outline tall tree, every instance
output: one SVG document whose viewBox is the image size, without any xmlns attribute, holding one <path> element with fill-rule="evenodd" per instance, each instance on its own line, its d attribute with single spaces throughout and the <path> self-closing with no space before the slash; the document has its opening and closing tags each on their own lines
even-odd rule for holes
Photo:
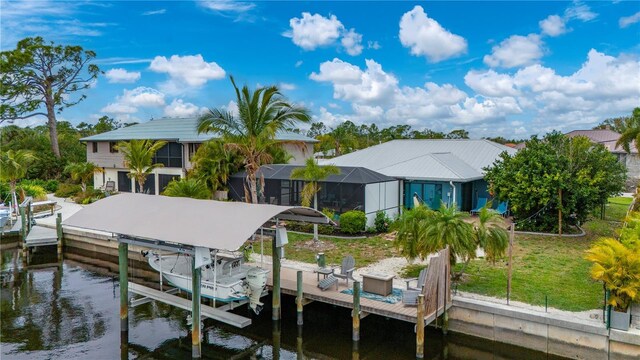
<svg viewBox="0 0 640 360">
<path fill-rule="evenodd" d="M 239 171 L 242 165 L 242 159 L 232 150 L 225 148 L 224 144 L 221 140 L 216 139 L 205 142 L 201 145 L 191 160 L 194 166 L 192 172 L 193 177 L 197 178 L 207 186 L 212 193 L 218 190 L 223 190 L 227 185 L 230 176 Z"/>
<path fill-rule="evenodd" d="M 56 45 L 52 42 L 47 43 L 40 37 L 22 39 L 14 50 L 0 52 L 0 122 L 7 120 L 18 120 L 30 118 L 36 116 L 46 116 L 48 125 L 52 151 L 57 158 L 61 157 L 58 139 L 56 113 L 60 113 L 64 109 L 75 105 L 86 98 L 86 94 L 74 99 L 76 93 L 91 86 L 92 82 L 101 72 L 96 64 L 89 64 L 96 56 L 95 51 L 85 50 L 79 46 L 66 46 Z"/>
<path fill-rule="evenodd" d="M 340 170 L 337 166 L 331 165 L 322 166 L 317 164 L 316 160 L 312 156 L 306 160 L 305 167 L 296 168 L 291 173 L 291 179 L 304 179 L 305 184 L 302 190 L 302 205 L 309 207 L 311 204 L 311 200 L 313 200 L 313 208 L 317 210 L 317 194 L 321 189 L 319 183 L 332 175 L 340 175 Z M 318 241 L 318 228 L 317 224 L 314 224 L 314 241 Z"/>
<path fill-rule="evenodd" d="M 618 140 L 616 144 L 618 146 L 622 146 L 627 153 L 631 153 L 631 144 L 635 142 L 636 147 L 640 146 L 640 107 L 636 107 L 632 112 L 632 116 L 625 118 L 620 127 L 619 127 L 622 132 L 621 136 Z"/>
<path fill-rule="evenodd" d="M 18 180 L 24 178 L 27 172 L 29 165 L 37 158 L 31 151 L 22 149 L 23 150 L 9 150 L 0 154 L 0 178 L 5 181 L 9 182 L 15 211 L 17 212 L 17 204 L 16 187 Z"/>
<path fill-rule="evenodd" d="M 144 194 L 144 184 L 148 175 L 152 173 L 153 169 L 164 166 L 161 163 L 152 163 L 156 152 L 166 145 L 167 141 L 137 140 L 130 140 L 132 141 L 125 142 L 121 141 L 116 146 L 118 151 L 122 152 L 125 160 L 125 165 L 129 170 L 128 176 L 136 180 L 139 186 L 140 192 Z"/>
<path fill-rule="evenodd" d="M 272 162 L 271 149 L 289 143 L 304 149 L 304 143 L 297 141 L 281 141 L 276 139 L 276 134 L 280 131 L 298 124 L 311 122 L 307 109 L 292 104 L 287 101 L 276 86 L 261 87 L 252 91 L 245 85 L 241 90 L 237 87 L 233 77 L 230 77 L 236 96 L 238 111 L 237 116 L 225 109 L 212 109 L 200 117 L 197 129 L 199 133 L 216 133 L 221 135 L 226 148 L 235 150 L 242 156 L 247 176 L 245 186 L 245 194 L 248 202 L 258 203 L 257 184 L 256 175 L 261 165 Z"/>
<path fill-rule="evenodd" d="M 80 163 L 70 163 L 65 167 L 65 171 L 69 173 L 71 178 L 75 181 L 79 181 L 81 184 L 82 191 L 86 193 L 87 187 L 87 182 L 88 184 L 96 173 L 102 173 L 105 171 L 100 167 L 96 166 L 93 162 L 82 162 Z"/>
</svg>

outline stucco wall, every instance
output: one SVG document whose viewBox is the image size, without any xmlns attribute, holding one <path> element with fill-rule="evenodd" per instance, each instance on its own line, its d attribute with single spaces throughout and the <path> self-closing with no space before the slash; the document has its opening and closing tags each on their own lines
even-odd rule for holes
<svg viewBox="0 0 640 360">
<path fill-rule="evenodd" d="M 87 142 L 86 150 L 87 152 L 87 162 L 91 162 L 95 164 L 100 167 L 109 168 L 113 168 L 115 167 L 120 168 L 124 168 L 124 158 L 120 152 L 115 153 L 111 153 L 109 147 L 109 142 L 97 142 L 98 146 L 98 152 L 93 154 L 93 142 Z"/>
<path fill-rule="evenodd" d="M 284 148 L 292 157 L 288 164 L 296 164 L 294 165 L 304 164 L 306 159 L 313 156 L 314 152 L 313 144 L 309 143 L 305 143 L 305 145 L 303 149 L 297 146 L 290 144 L 285 144 Z"/>
<path fill-rule="evenodd" d="M 625 164 L 627 169 L 627 190 L 634 190 L 637 185 L 640 178 L 640 157 L 637 153 L 632 155 L 627 155 Z"/>
</svg>

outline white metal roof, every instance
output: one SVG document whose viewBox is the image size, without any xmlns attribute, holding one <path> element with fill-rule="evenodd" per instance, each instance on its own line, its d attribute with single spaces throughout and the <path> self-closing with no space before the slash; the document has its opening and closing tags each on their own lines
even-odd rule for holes
<svg viewBox="0 0 640 360">
<path fill-rule="evenodd" d="M 323 223 L 330 223 L 329 219 L 318 211 L 304 207 L 228 202 L 137 194 L 119 194 L 108 197 L 86 207 L 64 221 L 64 225 L 87 229 L 109 232 L 135 238 L 216 249 L 234 251 L 240 248 L 263 224 L 276 217 L 283 219 L 298 217 L 310 222 Z"/>
<path fill-rule="evenodd" d="M 394 140 L 331 159 L 318 160 L 323 164 L 333 164 L 339 166 L 361 166 L 392 177 L 419 180 L 446 181 L 469 181 L 483 178 L 483 168 L 491 165 L 498 158 L 499 154 L 505 151 L 513 155 L 517 150 L 486 140 L 456 139 L 427 139 L 423 140 Z"/>
</svg>

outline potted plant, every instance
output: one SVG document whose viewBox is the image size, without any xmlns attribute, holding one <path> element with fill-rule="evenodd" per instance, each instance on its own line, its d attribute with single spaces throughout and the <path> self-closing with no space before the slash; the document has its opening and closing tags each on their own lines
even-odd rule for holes
<svg viewBox="0 0 640 360">
<path fill-rule="evenodd" d="M 628 330 L 630 323 L 630 305 L 632 301 L 640 299 L 640 242 L 623 237 L 620 241 L 612 238 L 606 238 L 597 242 L 588 250 L 585 258 L 593 263 L 591 270 L 591 277 L 595 280 L 602 281 L 610 292 L 608 303 L 612 308 L 610 314 L 610 327 L 621 330 Z"/>
</svg>

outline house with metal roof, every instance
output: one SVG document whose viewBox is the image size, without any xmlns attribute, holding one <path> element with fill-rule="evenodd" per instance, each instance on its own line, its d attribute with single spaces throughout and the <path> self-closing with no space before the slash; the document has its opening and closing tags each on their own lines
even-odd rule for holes
<svg viewBox="0 0 640 360">
<path fill-rule="evenodd" d="M 124 164 L 123 156 L 116 149 L 117 142 L 140 139 L 159 140 L 164 140 L 168 143 L 157 152 L 154 161 L 165 166 L 156 169 L 148 177 L 144 187 L 145 192 L 160 194 L 171 180 L 185 176 L 187 171 L 192 168 L 191 160 L 200 145 L 204 142 L 220 136 L 216 134 L 198 134 L 197 129 L 198 118 L 193 118 L 165 118 L 155 119 L 142 123 L 87 137 L 80 139 L 87 144 L 87 160 L 103 168 L 104 173 L 94 175 L 94 183 L 96 187 L 104 186 L 108 180 L 115 182 L 117 190 L 121 192 L 131 192 L 135 188 L 138 193 L 137 184 L 127 177 L 128 171 Z M 291 144 L 283 144 L 284 149 L 292 156 L 291 163 L 302 164 L 308 157 L 313 156 L 313 145 L 317 140 L 298 134 L 290 132 L 281 132 L 275 135 L 278 140 L 285 141 L 298 141 L 304 144 L 304 150 Z"/>
<path fill-rule="evenodd" d="M 635 142 L 630 144 L 630 153 L 628 153 L 620 146 L 616 144 L 622 135 L 610 129 L 592 129 L 588 130 L 574 130 L 564 135 L 570 137 L 583 136 L 589 138 L 594 143 L 601 144 L 618 159 L 618 161 L 624 164 L 627 169 L 628 181 L 627 185 L 630 190 L 635 188 L 640 178 L 640 156 Z"/>
<path fill-rule="evenodd" d="M 410 208 L 414 205 L 412 199 L 415 193 L 425 203 L 433 208 L 439 207 L 441 202 L 448 204 L 455 204 L 465 211 L 475 208 L 479 198 L 489 198 L 488 185 L 484 179 L 484 168 L 493 164 L 503 152 L 514 154 L 517 150 L 488 140 L 456 139 L 419 139 L 414 140 L 394 140 L 331 159 L 318 160 L 323 164 L 333 164 L 337 166 L 354 166 L 363 167 L 398 180 L 401 194 L 400 198 L 406 208 Z"/>
<path fill-rule="evenodd" d="M 318 209 L 328 209 L 339 214 L 351 210 L 360 210 L 365 212 L 367 219 L 367 226 L 373 226 L 376 213 L 380 211 L 386 212 L 388 217 L 393 218 L 397 216 L 400 202 L 399 181 L 394 178 L 363 167 L 339 166 L 340 174 L 330 176 L 325 180 L 319 183 L 320 191 L 317 195 Z M 305 181 L 291 179 L 292 170 L 303 166 L 290 164 L 262 165 L 257 175 L 259 179 L 264 179 L 264 188 L 260 189 L 259 194 L 260 202 L 276 205 L 300 205 L 302 189 Z M 232 200 L 241 201 L 245 200 L 244 186 L 246 181 L 246 172 L 242 171 L 231 176 L 229 183 L 229 195 Z"/>
</svg>

